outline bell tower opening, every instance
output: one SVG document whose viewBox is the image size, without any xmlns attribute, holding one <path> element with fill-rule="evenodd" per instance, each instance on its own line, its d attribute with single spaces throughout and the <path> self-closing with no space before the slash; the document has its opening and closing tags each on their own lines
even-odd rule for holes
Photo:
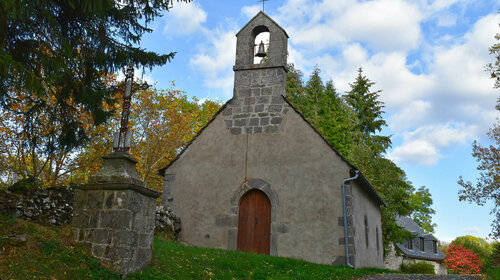
<svg viewBox="0 0 500 280">
<path fill-rule="evenodd" d="M 253 29 L 252 34 L 254 38 L 254 47 L 252 48 L 252 52 L 251 57 L 253 57 L 253 64 L 263 64 L 268 62 L 269 60 L 270 33 L 268 28 L 265 26 L 258 26 Z"/>
<path fill-rule="evenodd" d="M 286 86 L 286 75 L 287 45 L 288 35 L 277 23 L 263 12 L 259 12 L 256 16 L 249 21 L 237 34 L 235 64 L 233 68 L 235 74 L 233 96 L 232 100 L 224 112 L 226 126 L 232 135 L 266 133 L 277 133 L 285 115 L 289 111 L 288 104 L 283 97 Z"/>
</svg>

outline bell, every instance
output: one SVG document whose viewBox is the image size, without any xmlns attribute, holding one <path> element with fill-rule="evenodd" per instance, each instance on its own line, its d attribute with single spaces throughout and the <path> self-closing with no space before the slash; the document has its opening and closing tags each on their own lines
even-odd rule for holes
<svg viewBox="0 0 500 280">
<path fill-rule="evenodd" d="M 259 45 L 258 51 L 256 55 L 254 56 L 258 57 L 262 57 L 263 58 L 267 56 L 266 52 L 265 51 L 265 47 L 263 42 L 261 41 Z"/>
</svg>

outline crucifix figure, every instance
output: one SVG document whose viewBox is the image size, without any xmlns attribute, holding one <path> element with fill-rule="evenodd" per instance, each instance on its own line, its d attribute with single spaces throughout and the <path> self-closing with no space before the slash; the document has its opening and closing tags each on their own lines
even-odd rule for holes
<svg viewBox="0 0 500 280">
<path fill-rule="evenodd" d="M 145 81 L 141 86 L 133 81 L 134 75 L 134 69 L 132 63 L 127 66 L 125 73 L 125 81 L 112 89 L 124 92 L 123 93 L 123 104 L 121 120 L 120 124 L 120 128 L 114 135 L 113 151 L 115 152 L 128 153 L 130 148 L 131 136 L 131 132 L 128 127 L 128 123 L 130 112 L 131 97 L 134 92 L 140 89 L 143 90 L 147 89 L 149 86 Z"/>
<path fill-rule="evenodd" d="M 262 10 L 264 13 L 264 5 L 266 1 L 269 1 L 267 0 L 258 0 L 258 2 L 262 2 Z"/>
</svg>

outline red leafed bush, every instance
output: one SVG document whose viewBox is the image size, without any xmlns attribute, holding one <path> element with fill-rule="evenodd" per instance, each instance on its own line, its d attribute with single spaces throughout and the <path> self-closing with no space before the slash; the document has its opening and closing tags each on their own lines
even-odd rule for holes
<svg viewBox="0 0 500 280">
<path fill-rule="evenodd" d="M 451 273 L 458 274 L 479 274 L 483 266 L 481 261 L 478 255 L 467 249 L 459 245 L 451 244 L 448 249 L 444 262 L 446 266 Z"/>
</svg>

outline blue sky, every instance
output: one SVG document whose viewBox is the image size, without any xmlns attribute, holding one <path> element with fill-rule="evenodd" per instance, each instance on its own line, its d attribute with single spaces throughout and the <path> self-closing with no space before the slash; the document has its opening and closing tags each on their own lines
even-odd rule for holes
<svg viewBox="0 0 500 280">
<path fill-rule="evenodd" d="M 315 65 L 319 66 L 324 81 L 332 79 L 340 92 L 347 91 L 359 67 L 363 67 L 365 75 L 376 83 L 372 88 L 382 90 L 380 97 L 385 104 L 385 116 L 389 125 L 384 133 L 392 135 L 393 147 L 386 155 L 406 171 L 409 180 L 417 187 L 424 185 L 430 189 L 434 200 L 436 237 L 447 242 L 457 236 L 469 234 L 486 238 L 490 230 L 492 217 L 489 213 L 492 204 L 481 207 L 458 201 L 458 176 L 463 175 L 467 181 L 478 177 L 475 160 L 471 155 L 471 143 L 475 140 L 488 144 L 486 133 L 499 115 L 493 108 L 499 93 L 484 70 L 484 65 L 494 59 L 487 51 L 494 42 L 494 35 L 498 31 L 500 0 L 373 0 L 369 1 L 357 0 L 269 0 L 264 11 L 278 22 L 289 34 L 289 60 L 302 70 L 306 80 Z M 221 1 L 195 1 L 189 4 L 175 3 L 173 9 L 150 25 L 154 32 L 144 36 L 141 46 L 162 53 L 177 51 L 175 59 L 166 65 L 144 73 L 144 77 L 159 88 L 171 88 L 170 81 L 175 81 L 176 88 L 200 99 L 214 99 L 224 102 L 232 97 L 235 35 L 262 7 L 257 1 L 225 0 Z"/>
</svg>

